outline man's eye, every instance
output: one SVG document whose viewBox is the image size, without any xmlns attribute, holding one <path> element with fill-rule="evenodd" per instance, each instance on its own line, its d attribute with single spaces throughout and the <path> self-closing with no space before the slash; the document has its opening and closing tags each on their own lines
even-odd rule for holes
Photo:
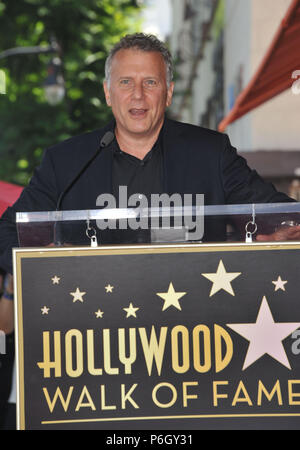
<svg viewBox="0 0 300 450">
<path fill-rule="evenodd" d="M 125 86 L 126 87 L 131 85 L 131 83 L 132 85 L 131 80 L 127 79 L 122 79 L 124 80 L 120 80 L 120 84 L 121 86 Z"/>
<path fill-rule="evenodd" d="M 152 86 L 150 87 L 155 86 L 157 85 L 157 84 L 156 80 L 150 79 L 145 81 L 146 86 Z"/>
</svg>

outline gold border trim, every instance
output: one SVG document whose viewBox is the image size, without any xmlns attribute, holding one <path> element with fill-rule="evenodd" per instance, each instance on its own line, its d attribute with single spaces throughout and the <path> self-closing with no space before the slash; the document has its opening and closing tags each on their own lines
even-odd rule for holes
<svg viewBox="0 0 300 450">
<path fill-rule="evenodd" d="M 16 371 L 16 385 L 17 403 L 16 407 L 17 417 L 17 430 L 25 430 L 25 420 L 24 375 L 24 350 L 23 327 L 23 317 L 22 286 L 21 261 L 21 257 L 22 256 L 13 251 L 13 262 L 14 268 L 13 273 L 15 274 L 14 279 L 15 306 L 14 310 L 15 320 L 15 349 Z"/>
<path fill-rule="evenodd" d="M 154 420 L 179 419 L 210 419 L 233 418 L 237 418 L 266 417 L 300 417 L 300 413 L 281 413 L 258 414 L 252 413 L 254 414 L 220 414 L 212 415 L 208 414 L 196 415 L 186 415 L 164 416 L 134 417 L 114 418 L 103 418 L 81 419 L 54 420 L 52 421 L 42 421 L 41 425 L 61 424 L 72 423 L 105 422 L 112 421 L 110 422 L 123 421 L 131 421 Z"/>
<path fill-rule="evenodd" d="M 23 318 L 22 285 L 21 263 L 23 258 L 42 258 L 98 255 L 119 255 L 142 254 L 177 253 L 186 253 L 232 251 L 285 250 L 300 249 L 300 242 L 287 242 L 247 243 L 178 244 L 144 245 L 104 246 L 95 248 L 89 247 L 37 248 L 13 248 L 13 265 L 15 277 L 14 276 L 15 306 L 16 363 L 17 385 L 17 430 L 25 430 L 25 401 L 24 378 L 24 351 Z M 111 421 L 150 420 L 198 418 L 219 418 L 252 417 L 300 417 L 300 413 L 296 414 L 231 414 L 209 415 L 163 416 L 146 417 L 124 418 L 112 418 L 82 419 L 55 421 L 43 421 L 42 424 L 48 424 Z"/>
<path fill-rule="evenodd" d="M 175 244 L 153 245 L 104 246 L 94 248 L 90 247 L 67 247 L 45 248 L 16 248 L 12 251 L 22 258 L 45 257 L 59 257 L 72 256 L 73 253 L 80 256 L 85 256 L 93 254 L 100 255 L 144 254 L 169 253 L 179 253 L 227 251 L 244 251 L 267 250 L 277 250 L 300 249 L 300 242 L 291 242 L 247 243 L 236 243 L 224 244 L 220 243 L 208 244 Z"/>
</svg>

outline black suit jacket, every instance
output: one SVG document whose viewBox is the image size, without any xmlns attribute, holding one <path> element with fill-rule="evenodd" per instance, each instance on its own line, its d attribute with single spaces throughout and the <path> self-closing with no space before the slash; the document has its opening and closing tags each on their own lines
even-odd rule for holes
<svg viewBox="0 0 300 450">
<path fill-rule="evenodd" d="M 227 135 L 199 127 L 166 119 L 163 134 L 163 175 L 164 191 L 169 194 L 204 194 L 205 205 L 281 202 L 292 201 L 285 194 L 277 192 L 272 185 L 263 181 L 257 173 L 249 168 L 246 162 L 231 145 Z M 11 273 L 11 248 L 18 245 L 15 223 L 15 212 L 44 211 L 55 210 L 59 195 L 96 151 L 105 132 L 114 128 L 114 122 L 104 128 L 69 139 L 46 150 L 40 166 L 35 171 L 29 185 L 25 188 L 17 202 L 5 212 L 0 222 L 0 266 Z M 113 153 L 108 146 L 99 155 L 63 199 L 61 209 L 70 210 L 96 209 L 96 200 L 100 193 L 112 193 L 112 173 Z M 205 240 L 220 240 L 224 232 L 224 224 L 220 222 L 206 226 Z"/>
</svg>

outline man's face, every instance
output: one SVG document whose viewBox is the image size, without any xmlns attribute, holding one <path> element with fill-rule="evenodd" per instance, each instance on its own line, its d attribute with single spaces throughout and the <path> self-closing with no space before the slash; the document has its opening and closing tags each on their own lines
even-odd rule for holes
<svg viewBox="0 0 300 450">
<path fill-rule="evenodd" d="M 133 136 L 139 136 L 150 137 L 155 135 L 159 131 L 164 119 L 165 108 L 171 104 L 173 89 L 173 82 L 168 89 L 166 79 L 166 66 L 163 58 L 161 54 L 157 52 L 146 52 L 134 49 L 124 49 L 117 52 L 114 56 L 112 62 L 111 70 L 110 87 L 104 81 L 104 88 L 107 104 L 112 107 L 112 111 L 116 120 L 117 127 L 117 132 Z"/>
</svg>

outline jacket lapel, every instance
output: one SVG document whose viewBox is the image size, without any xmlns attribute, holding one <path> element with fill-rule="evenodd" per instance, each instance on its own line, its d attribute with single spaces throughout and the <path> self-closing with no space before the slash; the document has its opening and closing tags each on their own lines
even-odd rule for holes
<svg viewBox="0 0 300 450">
<path fill-rule="evenodd" d="M 187 161 L 185 153 L 185 147 L 187 144 L 181 131 L 174 121 L 167 119 L 165 121 L 165 128 L 163 138 L 163 179 L 164 191 L 170 195 L 173 193 L 185 193 L 186 187 Z"/>
</svg>

